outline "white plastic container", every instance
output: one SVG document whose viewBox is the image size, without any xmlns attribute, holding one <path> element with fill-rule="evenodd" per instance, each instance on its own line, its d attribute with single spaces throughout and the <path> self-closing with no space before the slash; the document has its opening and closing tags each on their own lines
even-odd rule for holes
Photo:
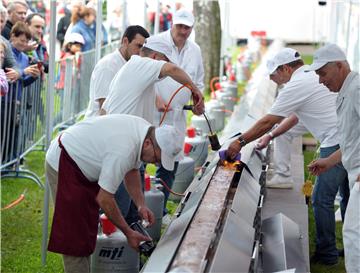
<svg viewBox="0 0 360 273">
<path fill-rule="evenodd" d="M 145 190 L 144 194 L 145 198 L 145 203 L 148 208 L 154 213 L 155 219 L 155 224 L 154 224 L 150 227 L 146 228 L 147 232 L 148 232 L 152 239 L 157 241 L 160 239 L 161 235 L 161 229 L 163 213 L 164 201 L 164 197 L 165 199 L 163 192 L 158 189 L 154 186 L 151 186 L 150 178 L 146 173 L 145 178 Z"/>
<path fill-rule="evenodd" d="M 205 118 L 203 115 L 198 116 L 194 115 L 193 117 L 192 115 L 191 122 L 192 126 L 200 130 L 203 134 L 207 134 L 210 132 L 209 127 Z M 215 119 L 212 117 L 208 115 L 207 114 L 208 120 L 212 129 L 213 131 L 215 126 Z"/>
<path fill-rule="evenodd" d="M 238 87 L 236 82 L 226 82 L 222 83 L 222 86 L 225 91 L 225 93 L 230 93 L 234 98 L 238 98 Z"/>
<path fill-rule="evenodd" d="M 184 193 L 194 178 L 195 172 L 195 162 L 191 157 L 185 156 L 184 159 L 179 162 L 179 164 L 175 177 L 174 183 L 172 187 L 172 191 L 179 193 Z M 181 197 L 170 194 L 169 199 L 172 200 L 181 200 Z"/>
<path fill-rule="evenodd" d="M 205 106 L 206 112 L 210 115 L 208 116 L 212 118 L 215 120 L 215 124 L 213 130 L 216 131 L 220 131 L 224 129 L 225 123 L 225 107 L 223 103 L 216 99 L 211 99 L 210 101 L 205 104 Z"/>
<path fill-rule="evenodd" d="M 208 154 L 208 150 L 209 142 L 207 137 L 197 135 L 196 132 L 195 128 L 191 127 L 190 127 L 188 128 L 187 129 L 187 137 L 185 138 L 184 153 L 188 156 L 195 160 L 195 168 L 201 167 L 205 162 L 207 158 Z M 190 150 L 185 148 L 187 144 L 191 145 L 191 146 Z"/>
<path fill-rule="evenodd" d="M 96 247 L 94 252 L 91 256 L 91 267 L 90 269 L 91 273 L 130 273 L 139 272 L 139 253 L 137 252 L 128 245 L 126 237 L 120 230 L 114 228 L 115 232 L 109 231 L 112 233 L 105 234 L 101 232 L 97 237 Z M 109 225 L 108 221 L 105 225 Z"/>
</svg>

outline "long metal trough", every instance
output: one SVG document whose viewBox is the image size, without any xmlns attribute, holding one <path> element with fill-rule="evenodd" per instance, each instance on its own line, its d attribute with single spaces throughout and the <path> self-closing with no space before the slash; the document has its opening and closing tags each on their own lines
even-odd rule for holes
<svg viewBox="0 0 360 273">
<path fill-rule="evenodd" d="M 173 218 L 141 272 L 270 272 L 286 270 L 293 268 L 294 272 L 307 272 L 308 268 L 302 247 L 302 234 L 296 222 L 281 214 L 263 220 L 263 209 L 266 202 L 267 194 L 265 183 L 269 160 L 267 152 L 255 151 L 254 144 L 250 143 L 241 150 L 241 165 L 238 170 L 224 168 L 219 165 L 219 157 L 217 153 L 210 154 L 201 171 L 194 179 L 177 209 Z M 276 87 L 264 75 L 264 65 L 260 65 L 254 76 L 258 81 L 250 82 L 247 92 L 236 107 L 224 131 L 220 141 L 223 145 L 222 149 L 226 149 L 232 136 L 249 128 L 269 109 L 275 97 Z M 269 51 L 278 49 L 282 44 L 275 43 Z"/>
</svg>

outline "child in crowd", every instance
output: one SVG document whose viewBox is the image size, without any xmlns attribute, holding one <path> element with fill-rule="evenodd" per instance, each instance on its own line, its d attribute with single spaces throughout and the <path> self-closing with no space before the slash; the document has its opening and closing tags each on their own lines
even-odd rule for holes
<svg viewBox="0 0 360 273">
<path fill-rule="evenodd" d="M 85 43 L 84 39 L 82 35 L 77 33 L 72 33 L 67 36 L 65 41 L 63 50 L 61 53 L 60 57 L 62 60 L 60 66 L 60 72 L 57 83 L 56 84 L 56 89 L 63 89 L 64 87 L 65 73 L 66 61 L 65 59 L 69 57 L 74 56 L 77 54 L 75 53 L 81 52 L 83 44 Z M 79 66 L 79 61 L 77 61 L 74 57 L 74 66 L 78 68 Z"/>
<path fill-rule="evenodd" d="M 72 57 L 73 59 L 71 70 L 73 78 L 74 78 L 78 75 L 80 67 L 81 62 L 78 53 L 82 52 L 82 47 L 85 43 L 84 39 L 82 35 L 78 33 L 70 33 L 65 39 L 63 51 L 61 53 L 61 58 L 59 70 L 59 75 L 55 84 L 55 88 L 57 91 L 56 96 L 58 96 L 58 99 L 55 98 L 54 111 L 55 117 L 54 119 L 55 125 L 63 121 L 62 115 L 63 111 L 65 79 L 66 71 L 66 59 Z"/>
<path fill-rule="evenodd" d="M 71 33 L 67 38 L 67 40 L 65 40 L 63 52 L 62 50 L 61 55 L 61 59 L 74 55 L 79 52 L 81 52 L 82 46 L 83 46 L 85 42 L 83 37 L 81 34 L 77 33 Z"/>
</svg>

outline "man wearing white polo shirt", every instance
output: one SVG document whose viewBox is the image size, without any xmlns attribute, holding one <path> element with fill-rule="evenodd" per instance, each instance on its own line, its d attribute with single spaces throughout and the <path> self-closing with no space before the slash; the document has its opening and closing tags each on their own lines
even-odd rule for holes
<svg viewBox="0 0 360 273">
<path fill-rule="evenodd" d="M 316 176 L 329 169 L 341 161 L 344 165 L 348 173 L 349 181 L 351 190 L 345 217 L 343 229 L 343 236 L 345 256 L 345 264 L 347 272 L 356 273 L 360 273 L 360 79 L 359 74 L 351 70 L 344 53 L 336 44 L 329 44 L 317 50 L 314 54 L 314 61 L 308 70 L 315 71 L 319 76 L 319 82 L 323 84 L 332 92 L 338 93 L 336 105 L 336 110 L 338 118 L 338 128 L 340 136 L 340 150 L 333 154 L 327 158 L 316 160 L 309 165 L 309 168 Z"/>
<path fill-rule="evenodd" d="M 154 114 L 156 95 L 154 87 L 155 83 L 167 77 L 170 77 L 182 85 L 186 85 L 190 87 L 194 105 L 194 114 L 202 114 L 204 110 L 204 104 L 202 94 L 198 88 L 185 71 L 173 63 L 170 47 L 162 40 L 155 36 L 150 36 L 146 41 L 140 52 L 140 56 L 134 55 L 129 60 L 120 70 L 115 76 L 110 85 L 109 95 L 105 100 L 102 109 L 102 114 L 124 113 L 139 116 L 152 123 Z M 171 89 L 167 91 L 171 94 Z"/>
<path fill-rule="evenodd" d="M 113 224 L 123 232 L 132 248 L 137 249 L 140 242 L 151 239 L 131 229 L 124 219 L 114 199 L 114 194 L 123 180 L 137 207 L 137 213 L 152 225 L 155 221 L 153 213 L 147 208 L 141 188 L 140 175 L 138 169 L 142 162 L 153 163 L 162 163 L 166 168 L 173 169 L 176 154 L 183 148 L 175 143 L 179 135 L 175 128 L 170 126 L 164 126 L 156 128 L 142 118 L 126 115 L 109 115 L 84 120 L 72 126 L 60 134 L 51 144 L 46 155 L 46 174 L 51 190 L 55 205 L 54 214 L 48 250 L 57 253 L 63 254 L 65 272 L 90 272 L 90 256 L 95 248 L 99 216 L 99 207 L 103 210 Z"/>
<path fill-rule="evenodd" d="M 204 71 L 200 46 L 188 38 L 192 32 L 195 20 L 192 13 L 184 9 L 177 10 L 173 17 L 173 24 L 171 29 L 156 36 L 162 39 L 171 49 L 171 55 L 175 63 L 180 67 L 188 74 L 199 90 L 203 91 L 204 87 Z M 172 125 L 185 134 L 186 126 L 186 120 L 187 112 L 183 110 L 183 106 L 189 102 L 191 95 L 188 89 L 182 89 L 173 99 L 170 108 L 172 110 L 166 113 L 163 123 Z M 158 125 L 163 114 L 164 105 L 168 103 L 173 92 L 177 90 L 181 85 L 172 79 L 167 78 L 155 85 L 158 97 L 157 106 L 159 107 L 155 113 L 155 119 Z M 183 157 L 182 153 L 177 160 L 174 171 L 169 172 L 162 167 L 157 168 L 156 177 L 161 179 L 167 183 L 171 189 L 174 181 L 178 163 Z M 166 206 L 166 202 L 170 193 L 164 187 L 163 191 L 165 195 L 164 210 L 164 214 L 167 214 Z"/>
<path fill-rule="evenodd" d="M 102 114 L 128 114 L 141 117 L 153 124 L 156 94 L 154 88 L 154 84 L 160 80 L 168 76 L 182 84 L 187 84 L 192 90 L 194 109 L 194 114 L 201 114 L 204 110 L 204 102 L 200 91 L 185 72 L 177 66 L 166 61 L 172 61 L 171 51 L 169 46 L 162 40 L 155 36 L 150 36 L 146 41 L 140 52 L 140 56 L 133 55 L 130 59 L 120 70 L 115 76 L 110 85 L 110 92 L 103 105 Z M 134 221 L 133 205 L 132 205 L 124 187 L 120 186 L 119 190 L 116 194 L 116 199 L 123 212 L 127 217 L 128 222 Z M 179 133 L 183 136 L 183 130 Z M 168 90 L 169 93 L 173 90 Z"/>
<path fill-rule="evenodd" d="M 134 25 L 127 27 L 121 40 L 121 44 L 120 48 L 102 58 L 96 65 L 92 73 L 90 83 L 89 105 L 84 117 L 90 117 L 99 115 L 99 111 L 101 108 L 103 103 L 109 92 L 109 87 L 111 82 L 116 74 L 121 68 L 130 58 L 133 55 L 139 55 L 141 47 L 143 46 L 145 39 L 149 37 L 149 33 L 142 27 L 138 25 Z"/>
<path fill-rule="evenodd" d="M 335 112 L 335 108 L 336 94 L 330 93 L 326 87 L 320 84 L 318 76 L 313 72 L 305 73 L 306 68 L 299 53 L 290 48 L 284 48 L 271 60 L 269 60 L 268 65 L 271 80 L 275 81 L 278 85 L 285 84 L 283 88 L 280 92 L 268 114 L 261 119 L 251 128 L 230 144 L 227 155 L 233 159 L 243 146 L 261 136 L 267 132 L 276 124 L 293 114 L 295 115 L 316 139 L 320 144 L 320 158 L 328 157 L 339 149 L 339 137 L 336 126 L 337 120 Z M 312 197 L 316 228 L 316 248 L 315 252 L 310 261 L 330 265 L 337 264 L 339 252 L 336 248 L 334 201 L 338 190 L 343 199 L 340 204 L 342 216 L 344 216 L 349 195 L 349 190 L 347 177 L 347 173 L 341 163 L 340 163 L 317 177 L 315 186 Z M 278 134 L 284 133 L 279 131 Z"/>
</svg>

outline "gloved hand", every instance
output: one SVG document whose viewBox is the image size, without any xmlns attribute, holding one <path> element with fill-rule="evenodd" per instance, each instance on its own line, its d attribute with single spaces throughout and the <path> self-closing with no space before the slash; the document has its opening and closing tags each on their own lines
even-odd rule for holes
<svg viewBox="0 0 360 273">
<path fill-rule="evenodd" d="M 241 154 L 240 153 L 236 154 L 236 155 L 234 158 L 230 158 L 227 154 L 227 150 L 222 150 L 218 152 L 220 153 L 219 154 L 220 160 L 225 161 L 225 160 L 229 162 L 241 161 L 240 160 L 241 158 Z"/>
</svg>

